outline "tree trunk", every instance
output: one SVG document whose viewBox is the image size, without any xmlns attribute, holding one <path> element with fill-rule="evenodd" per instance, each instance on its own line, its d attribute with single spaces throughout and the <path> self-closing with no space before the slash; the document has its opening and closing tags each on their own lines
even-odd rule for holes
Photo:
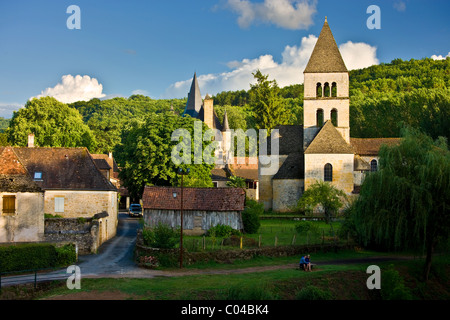
<svg viewBox="0 0 450 320">
<path fill-rule="evenodd" d="M 434 249 L 434 241 L 430 240 L 429 240 L 427 244 L 427 248 L 425 265 L 424 270 L 424 277 L 425 281 L 428 281 L 429 277 L 430 269 L 431 271 L 432 256 Z"/>
</svg>

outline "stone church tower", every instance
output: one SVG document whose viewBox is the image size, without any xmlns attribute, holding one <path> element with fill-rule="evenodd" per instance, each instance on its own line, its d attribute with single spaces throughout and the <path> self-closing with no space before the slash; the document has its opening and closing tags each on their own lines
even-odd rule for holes
<svg viewBox="0 0 450 320">
<path fill-rule="evenodd" d="M 354 151 L 350 144 L 349 103 L 349 74 L 326 19 L 309 61 L 304 71 L 304 116 L 303 139 L 305 172 L 304 179 L 304 191 L 316 181 L 327 181 L 350 195 L 354 187 L 353 179 Z"/>
<path fill-rule="evenodd" d="M 325 18 L 325 22 L 309 61 L 304 71 L 304 148 L 307 148 L 315 136 L 326 121 L 331 120 L 334 126 L 341 134 L 347 143 L 350 143 L 349 112 L 349 74 L 326 19 Z"/>
</svg>

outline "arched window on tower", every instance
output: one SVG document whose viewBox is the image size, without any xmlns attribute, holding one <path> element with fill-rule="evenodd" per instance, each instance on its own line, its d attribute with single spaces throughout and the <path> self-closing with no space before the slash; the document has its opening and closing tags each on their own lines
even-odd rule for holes
<svg viewBox="0 0 450 320">
<path fill-rule="evenodd" d="M 371 171 L 373 172 L 378 170 L 378 164 L 376 159 L 373 159 L 371 162 Z"/>
<path fill-rule="evenodd" d="M 330 87 L 328 82 L 327 81 L 324 85 L 324 97 L 330 97 Z"/>
<path fill-rule="evenodd" d="M 327 181 L 332 182 L 332 177 L 333 175 L 332 170 L 332 165 L 329 163 L 327 163 L 324 167 L 324 181 Z"/>
<path fill-rule="evenodd" d="M 336 82 L 333 82 L 331 88 L 331 96 L 333 97 L 337 97 L 337 86 Z"/>
<path fill-rule="evenodd" d="M 322 109 L 317 109 L 316 114 L 316 126 L 318 127 L 322 127 L 324 122 L 324 113 Z"/>
<path fill-rule="evenodd" d="M 338 127 L 338 111 L 336 109 L 332 109 L 331 112 L 331 118 L 332 124 L 336 127 Z"/>
<path fill-rule="evenodd" d="M 317 83 L 316 88 L 316 97 L 322 97 L 322 85 L 319 81 L 319 83 Z"/>
</svg>

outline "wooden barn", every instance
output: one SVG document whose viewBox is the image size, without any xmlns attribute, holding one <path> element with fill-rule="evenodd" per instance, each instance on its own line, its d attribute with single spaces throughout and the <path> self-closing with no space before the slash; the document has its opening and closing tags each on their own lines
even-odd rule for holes
<svg viewBox="0 0 450 320">
<path fill-rule="evenodd" d="M 198 235 L 203 234 L 211 227 L 221 224 L 228 225 L 235 229 L 240 230 L 243 228 L 241 214 L 244 209 L 245 197 L 245 191 L 241 188 L 191 188 L 185 187 L 183 190 L 183 226 L 184 234 L 193 235 Z M 155 226 L 159 223 L 163 223 L 175 228 L 180 226 L 181 218 L 181 187 L 145 187 L 143 194 L 144 222 L 149 226 Z"/>
</svg>

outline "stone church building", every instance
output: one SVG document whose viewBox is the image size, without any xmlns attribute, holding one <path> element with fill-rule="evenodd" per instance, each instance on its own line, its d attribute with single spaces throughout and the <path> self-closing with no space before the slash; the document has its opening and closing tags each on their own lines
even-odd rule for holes
<svg viewBox="0 0 450 320">
<path fill-rule="evenodd" d="M 349 109 L 349 73 L 343 60 L 326 18 L 323 27 L 308 63 L 304 71 L 304 121 L 303 126 L 278 126 L 279 132 L 279 170 L 273 175 L 261 175 L 261 169 L 259 176 L 259 201 L 263 202 L 266 210 L 271 209 L 275 211 L 291 211 L 304 191 L 316 181 L 327 181 L 348 194 L 357 193 L 366 173 L 377 170 L 378 164 L 378 152 L 382 144 L 394 144 L 399 142 L 399 138 L 377 138 L 373 139 L 351 138 L 350 132 Z M 259 168 L 264 167 L 260 164 Z"/>
</svg>

